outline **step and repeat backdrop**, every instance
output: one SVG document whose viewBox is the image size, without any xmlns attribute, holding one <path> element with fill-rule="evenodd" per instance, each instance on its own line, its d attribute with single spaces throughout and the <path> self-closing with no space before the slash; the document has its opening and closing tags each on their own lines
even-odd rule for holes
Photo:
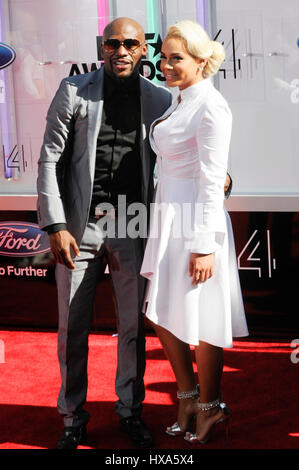
<svg viewBox="0 0 299 470">
<path fill-rule="evenodd" d="M 223 43 L 226 50 L 226 59 L 213 82 L 228 101 L 234 117 L 229 163 L 229 170 L 233 179 L 233 191 L 226 205 L 232 219 L 239 270 L 248 323 L 252 333 L 274 337 L 299 333 L 297 290 L 299 271 L 299 4 L 297 0 L 285 0 L 282 7 L 280 0 L 139 0 L 30 0 L 0 0 L 0 277 L 0 327 L 57 328 L 57 301 L 55 281 L 55 264 L 50 252 L 47 234 L 38 229 L 36 214 L 36 190 L 37 164 L 45 126 L 45 117 L 50 103 L 62 78 L 71 75 L 87 73 L 102 66 L 100 46 L 103 29 L 108 22 L 117 17 L 128 16 L 135 19 L 143 26 L 149 46 L 147 57 L 142 61 L 141 73 L 156 83 L 166 86 L 160 67 L 160 51 L 163 39 L 170 25 L 181 19 L 192 19 L 203 25 L 213 38 Z M 116 328 L 109 272 L 105 272 L 100 280 L 95 306 L 94 329 Z"/>
</svg>

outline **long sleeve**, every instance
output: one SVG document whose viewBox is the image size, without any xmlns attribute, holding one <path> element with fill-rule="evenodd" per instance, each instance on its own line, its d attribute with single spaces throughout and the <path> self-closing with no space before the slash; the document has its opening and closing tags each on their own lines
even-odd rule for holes
<svg viewBox="0 0 299 470">
<path fill-rule="evenodd" d="M 62 197 L 63 193 L 63 183 L 64 161 L 69 149 L 70 141 L 70 135 L 72 130 L 73 110 L 72 94 L 70 85 L 66 80 L 62 80 L 59 88 L 49 108 L 47 115 L 47 122 L 44 139 L 38 164 L 38 174 L 37 185 L 38 197 L 37 208 L 39 224 L 41 228 L 54 224 L 61 223 L 66 223 Z"/>
<path fill-rule="evenodd" d="M 197 200 L 195 206 L 195 211 L 193 233 L 184 246 L 192 252 L 206 254 L 214 252 L 222 246 L 226 230 L 224 213 L 223 209 L 224 193 L 223 189 L 226 177 L 230 141 L 232 124 L 232 116 L 229 108 L 225 100 L 222 99 L 217 102 L 210 100 L 205 104 L 205 108 L 201 117 L 197 132 L 198 162 L 199 166 L 198 189 Z"/>
</svg>

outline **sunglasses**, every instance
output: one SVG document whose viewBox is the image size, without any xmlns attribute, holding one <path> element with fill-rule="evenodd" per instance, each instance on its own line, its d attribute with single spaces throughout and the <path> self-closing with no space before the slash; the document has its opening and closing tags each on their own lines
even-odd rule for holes
<svg viewBox="0 0 299 470">
<path fill-rule="evenodd" d="M 111 54 L 118 50 L 122 44 L 129 52 L 133 52 L 143 45 L 143 43 L 141 43 L 136 39 L 126 39 L 123 41 L 121 41 L 117 39 L 106 39 L 103 44 L 103 48 L 106 53 Z"/>
</svg>

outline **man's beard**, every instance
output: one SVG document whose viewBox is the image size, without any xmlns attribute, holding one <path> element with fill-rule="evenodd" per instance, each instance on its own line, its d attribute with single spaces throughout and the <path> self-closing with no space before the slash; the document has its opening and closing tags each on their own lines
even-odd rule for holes
<svg viewBox="0 0 299 470">
<path fill-rule="evenodd" d="M 120 83 L 136 79 L 139 76 L 141 64 L 143 56 L 142 55 L 136 64 L 135 64 L 134 68 L 130 74 L 124 77 L 120 77 L 113 73 L 112 68 L 111 66 L 111 70 L 106 70 L 106 72 L 109 76 L 111 78 Z"/>
</svg>

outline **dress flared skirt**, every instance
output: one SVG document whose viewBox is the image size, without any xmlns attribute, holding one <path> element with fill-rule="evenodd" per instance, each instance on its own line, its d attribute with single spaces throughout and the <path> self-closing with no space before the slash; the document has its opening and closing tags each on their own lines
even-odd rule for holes
<svg viewBox="0 0 299 470">
<path fill-rule="evenodd" d="M 152 214 L 155 220 L 159 219 L 158 228 L 151 232 L 146 249 L 141 274 L 149 280 L 145 300 L 144 311 L 150 320 L 168 330 L 181 340 L 192 345 L 198 345 L 200 340 L 216 346 L 228 348 L 233 347 L 233 338 L 247 336 L 248 332 L 239 278 L 232 226 L 229 214 L 223 208 L 223 215 L 225 219 L 226 231 L 222 245 L 215 253 L 214 275 L 208 280 L 196 286 L 192 285 L 189 275 L 189 268 L 190 250 L 186 249 L 185 239 L 173 232 L 175 213 L 172 202 L 165 202 L 165 198 L 161 198 L 162 187 L 158 187 L 155 204 L 156 211 L 160 201 L 164 200 L 164 210 L 157 215 Z M 176 189 L 176 198 L 179 193 Z"/>
</svg>

